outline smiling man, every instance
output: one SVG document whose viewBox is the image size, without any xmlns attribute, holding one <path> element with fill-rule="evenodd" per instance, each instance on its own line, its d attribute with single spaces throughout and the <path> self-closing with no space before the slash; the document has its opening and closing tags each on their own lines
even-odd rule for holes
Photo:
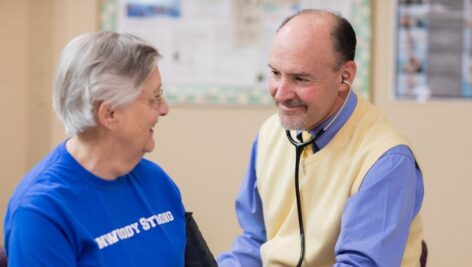
<svg viewBox="0 0 472 267">
<path fill-rule="evenodd" d="M 355 78 L 357 65 L 354 60 L 356 45 L 356 36 L 351 24 L 341 16 L 326 11 L 313 9 L 302 11 L 286 19 L 277 32 L 272 45 L 268 64 L 272 74 L 269 83 L 269 90 L 279 112 L 267 120 L 261 127 L 253 144 L 249 166 L 236 202 L 236 211 L 243 233 L 237 237 L 231 250 L 218 258 L 219 267 L 239 266 L 244 267 L 267 266 L 314 266 L 318 267 L 375 266 L 419 266 L 421 250 L 422 228 L 419 212 L 423 198 L 423 186 L 422 175 L 407 141 L 394 129 L 383 115 L 366 100 L 352 91 L 351 86 Z M 300 141 L 291 140 L 297 147 L 293 146 L 287 137 L 296 136 Z"/>
</svg>

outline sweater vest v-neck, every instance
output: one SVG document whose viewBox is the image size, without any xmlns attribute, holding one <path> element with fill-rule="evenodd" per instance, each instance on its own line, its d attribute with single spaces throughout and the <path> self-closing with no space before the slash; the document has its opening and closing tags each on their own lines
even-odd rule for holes
<svg viewBox="0 0 472 267">
<path fill-rule="evenodd" d="M 378 110 L 362 97 L 358 97 L 358 102 L 352 115 L 329 143 L 318 152 L 301 161 L 300 170 L 300 187 L 306 243 L 304 266 L 332 266 L 335 262 L 335 245 L 340 232 L 341 219 L 344 207 L 348 199 L 357 193 L 367 172 L 384 153 L 395 146 L 403 144 L 407 145 L 407 141 L 393 128 L 385 117 Z M 263 124 L 260 130 L 258 140 L 256 169 L 258 190 L 262 201 L 264 220 L 268 241 L 261 246 L 261 257 L 264 266 L 295 266 L 300 254 L 300 241 L 294 185 L 295 148 L 287 139 L 284 129 L 280 125 L 277 115 L 274 115 Z M 412 223 L 408 240 L 401 267 L 418 266 L 421 250 L 422 228 L 419 214 Z"/>
</svg>

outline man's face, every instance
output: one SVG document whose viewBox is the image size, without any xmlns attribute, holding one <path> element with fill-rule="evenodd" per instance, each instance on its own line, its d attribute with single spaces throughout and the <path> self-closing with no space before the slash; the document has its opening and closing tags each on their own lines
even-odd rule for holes
<svg viewBox="0 0 472 267">
<path fill-rule="evenodd" d="M 281 28 L 274 39 L 269 58 L 269 66 L 272 72 L 269 83 L 269 90 L 278 109 L 279 117 L 282 126 L 287 129 L 310 130 L 322 123 L 325 119 L 336 112 L 342 104 L 343 100 L 339 93 L 350 88 L 341 82 L 344 68 L 337 66 L 337 55 L 334 51 L 330 34 L 333 21 L 323 17 L 314 17 L 310 15 L 301 15 L 294 18 Z"/>
</svg>

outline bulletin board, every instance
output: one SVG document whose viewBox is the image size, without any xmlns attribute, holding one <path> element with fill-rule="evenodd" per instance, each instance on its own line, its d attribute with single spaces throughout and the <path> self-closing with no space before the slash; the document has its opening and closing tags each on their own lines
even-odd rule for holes
<svg viewBox="0 0 472 267">
<path fill-rule="evenodd" d="M 397 0 L 397 36 L 396 77 L 395 96 L 399 99 L 414 99 L 420 101 L 426 101 L 432 99 L 472 99 L 472 52 L 471 48 L 472 38 L 471 32 L 472 26 L 472 0 Z"/>
<path fill-rule="evenodd" d="M 101 10 L 101 30 L 130 32 L 142 37 L 155 45 L 163 56 L 159 63 L 166 98 L 170 104 L 212 104 L 235 105 L 267 105 L 273 103 L 267 89 L 270 71 L 267 65 L 271 42 L 280 23 L 288 16 L 303 8 L 321 8 L 339 12 L 351 21 L 358 37 L 358 47 L 356 51 L 356 58 L 358 69 L 353 88 L 362 95 L 369 97 L 371 28 L 371 13 L 370 0 L 190 0 L 103 0 Z"/>
</svg>

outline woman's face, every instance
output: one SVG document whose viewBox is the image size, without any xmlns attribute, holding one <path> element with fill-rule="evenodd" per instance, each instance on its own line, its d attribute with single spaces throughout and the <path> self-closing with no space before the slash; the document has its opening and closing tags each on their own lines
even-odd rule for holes
<svg viewBox="0 0 472 267">
<path fill-rule="evenodd" d="M 155 125 L 156 125 L 160 116 L 164 116 L 168 113 L 169 109 L 162 93 L 161 84 L 161 79 L 159 70 L 156 66 L 141 86 L 142 92 L 134 101 L 124 107 L 116 109 L 117 123 L 117 130 L 114 131 L 117 138 L 118 145 L 123 146 L 132 156 L 135 152 L 141 156 L 145 153 L 150 152 L 154 149 L 155 145 L 153 134 Z"/>
</svg>

